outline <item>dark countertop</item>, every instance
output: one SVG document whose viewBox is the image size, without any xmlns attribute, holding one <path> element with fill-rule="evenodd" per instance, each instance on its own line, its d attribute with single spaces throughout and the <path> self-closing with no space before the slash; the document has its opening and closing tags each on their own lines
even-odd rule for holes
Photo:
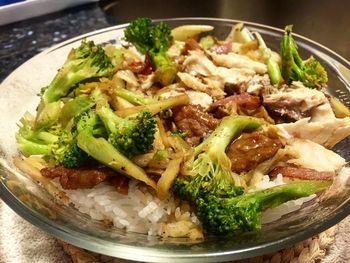
<svg viewBox="0 0 350 263">
<path fill-rule="evenodd" d="M 320 0 L 316 1 L 310 0 L 286 0 L 282 2 L 271 0 L 219 0 L 215 1 L 195 0 L 168 0 L 165 6 L 163 0 L 120 0 L 116 1 L 102 0 L 99 4 L 90 4 L 7 25 L 0 27 L 0 82 L 17 67 L 33 56 L 46 48 L 70 38 L 98 29 L 129 21 L 138 16 L 148 16 L 154 18 L 195 16 L 200 17 L 219 17 L 243 20 L 266 24 L 282 28 L 286 24 L 294 24 L 294 31 L 327 46 L 346 58 L 350 60 L 350 20 L 347 13 L 350 8 L 350 1 L 334 0 Z"/>
<path fill-rule="evenodd" d="M 74 8 L 19 22 L 0 27 L 0 82 L 16 68 L 29 59 L 46 48 L 63 41 L 76 36 L 95 30 L 110 26 L 115 25 L 112 19 L 108 18 L 100 8 L 98 4 L 89 4 Z"/>
</svg>

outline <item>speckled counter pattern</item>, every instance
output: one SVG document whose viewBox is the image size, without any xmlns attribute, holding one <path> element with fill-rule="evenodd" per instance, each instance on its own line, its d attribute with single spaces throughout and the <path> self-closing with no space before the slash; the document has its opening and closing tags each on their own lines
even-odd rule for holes
<svg viewBox="0 0 350 263">
<path fill-rule="evenodd" d="M 27 60 L 43 50 L 53 45 L 73 37 L 95 30 L 117 24 L 112 19 L 106 16 L 97 4 L 89 4 L 51 14 L 3 26 L 0 27 L 0 82 L 15 69 Z"/>
</svg>

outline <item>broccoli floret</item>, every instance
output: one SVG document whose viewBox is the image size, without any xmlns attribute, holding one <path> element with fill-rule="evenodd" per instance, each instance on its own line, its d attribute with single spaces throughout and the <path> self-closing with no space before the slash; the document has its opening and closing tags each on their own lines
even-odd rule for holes
<svg viewBox="0 0 350 263">
<path fill-rule="evenodd" d="M 155 72 L 158 79 L 163 86 L 168 85 L 172 83 L 175 79 L 177 70 L 176 71 L 176 66 L 167 55 L 166 52 L 170 46 L 173 40 L 170 28 L 166 24 L 162 23 L 156 25 L 152 25 L 151 19 L 147 18 L 138 18 L 130 23 L 130 25 L 124 30 L 125 39 L 136 47 L 138 51 L 144 54 L 148 53 L 151 57 L 151 61 L 156 70 Z"/>
<path fill-rule="evenodd" d="M 156 127 L 156 123 L 155 119 L 149 111 L 144 111 L 140 112 L 137 116 L 128 118 L 122 118 L 116 115 L 112 109 L 111 109 L 108 104 L 96 108 L 96 112 L 104 124 L 109 134 L 108 139 L 109 142 L 122 153 L 127 156 L 130 157 L 140 154 L 143 154 L 148 152 L 152 146 L 155 136 Z"/>
<path fill-rule="evenodd" d="M 51 126 L 50 128 L 44 128 L 37 130 L 34 129 L 32 123 L 26 119 L 22 119 L 20 128 L 16 136 L 16 141 L 19 149 L 24 156 L 37 155 L 42 155 L 50 160 L 52 160 L 55 165 L 62 165 L 69 168 L 83 166 L 88 158 L 87 154 L 78 148 L 76 138 L 76 134 L 62 128 L 59 124 Z"/>
<path fill-rule="evenodd" d="M 220 124 L 206 140 L 195 148 L 195 153 L 196 157 L 193 162 L 192 169 L 189 176 L 181 176 L 175 181 L 174 190 L 179 194 L 181 198 L 189 201 L 195 204 L 199 196 L 204 193 L 208 193 L 215 194 L 219 196 L 233 196 L 243 193 L 243 189 L 240 185 L 240 181 L 237 175 L 235 176 L 231 171 L 231 162 L 225 152 L 226 148 L 235 136 L 237 138 L 244 129 L 254 130 L 258 128 L 262 125 L 261 121 L 255 118 L 242 116 L 229 116 L 224 118 L 223 118 Z"/>
<path fill-rule="evenodd" d="M 290 26 L 286 26 L 284 36 L 281 42 L 282 71 L 282 75 L 284 79 L 288 84 L 294 81 L 300 81 L 306 86 L 310 88 L 318 88 L 322 87 L 326 85 L 328 80 L 326 71 L 320 63 L 315 58 L 311 57 L 307 60 L 303 61 L 298 53 L 298 48 L 292 36 L 292 25 L 288 25 Z"/>
<path fill-rule="evenodd" d="M 121 153 L 109 142 L 103 137 L 99 137 L 101 133 L 100 131 L 99 124 L 100 121 L 95 112 L 89 111 L 79 118 L 77 122 L 77 129 L 78 133 L 77 138 L 77 143 L 78 147 L 84 151 L 90 156 L 101 163 L 117 171 L 130 177 L 143 182 L 155 189 L 156 189 L 156 185 L 154 181 L 147 176 L 143 169 L 138 166 L 125 156 Z"/>
<path fill-rule="evenodd" d="M 260 218 L 261 212 L 269 208 L 273 208 L 287 201 L 308 196 L 326 188 L 332 183 L 328 181 L 298 181 L 274 187 L 264 190 L 245 194 L 234 197 L 221 197 L 213 194 L 203 195 L 197 201 L 197 214 L 203 225 L 203 226 L 208 232 L 218 234 L 233 234 L 239 231 L 250 231 L 257 230 L 261 228 Z"/>
<path fill-rule="evenodd" d="M 38 128 L 51 125 L 57 121 L 57 115 L 60 115 L 59 99 L 67 95 L 75 85 L 82 81 L 93 78 L 107 76 L 111 75 L 114 71 L 114 67 L 101 45 L 95 45 L 93 41 L 82 41 L 81 45 L 77 49 L 73 49 L 70 53 L 66 61 L 62 67 L 58 72 L 48 87 L 42 91 L 41 102 L 38 108 L 35 127 Z"/>
<path fill-rule="evenodd" d="M 67 95 L 71 89 L 73 87 L 78 83 L 84 80 L 97 77 L 107 76 L 113 74 L 114 67 L 105 52 L 101 45 L 95 45 L 93 41 L 82 41 L 80 46 L 76 49 L 72 50 L 64 64 L 50 84 L 45 90 L 42 96 L 43 101 L 46 103 L 54 102 Z"/>
</svg>

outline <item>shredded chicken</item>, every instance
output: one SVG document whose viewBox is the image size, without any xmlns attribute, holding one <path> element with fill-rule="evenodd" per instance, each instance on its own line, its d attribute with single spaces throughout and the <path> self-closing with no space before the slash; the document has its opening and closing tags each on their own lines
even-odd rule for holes
<svg viewBox="0 0 350 263">
<path fill-rule="evenodd" d="M 276 125 L 279 131 L 278 132 L 281 137 L 288 139 L 296 138 L 307 139 L 324 146 L 328 148 L 331 148 L 337 143 L 345 138 L 350 135 L 350 117 L 339 119 L 340 118 L 325 119 L 321 121 L 310 122 L 310 118 L 305 118 L 293 123 L 288 123 L 280 124 Z"/>
<path fill-rule="evenodd" d="M 279 116 L 285 120 L 290 121 L 295 121 L 305 117 L 311 116 L 311 111 L 317 107 L 324 104 L 329 104 L 327 99 L 323 93 L 315 89 L 307 88 L 303 86 L 296 86 L 284 89 L 274 93 L 267 94 L 263 96 L 263 103 L 267 108 L 271 112 L 275 115 Z"/>
<path fill-rule="evenodd" d="M 209 52 L 209 53 L 213 60 L 216 65 L 228 68 L 241 68 L 250 69 L 257 73 L 258 74 L 265 74 L 267 71 L 266 65 L 260 62 L 255 61 L 251 59 L 248 57 L 236 54 L 232 52 L 231 52 L 227 54 L 217 54 L 213 52 Z"/>
</svg>

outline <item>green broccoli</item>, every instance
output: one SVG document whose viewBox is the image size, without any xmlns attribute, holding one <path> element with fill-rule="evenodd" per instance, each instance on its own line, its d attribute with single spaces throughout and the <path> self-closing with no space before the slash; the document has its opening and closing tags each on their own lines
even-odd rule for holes
<svg viewBox="0 0 350 263">
<path fill-rule="evenodd" d="M 156 127 L 156 123 L 155 119 L 149 111 L 143 111 L 139 113 L 136 117 L 126 118 L 122 118 L 116 115 L 112 109 L 106 106 L 97 109 L 97 113 L 103 122 L 109 134 L 108 141 L 123 154 L 129 157 L 131 157 L 139 154 L 143 154 L 148 152 L 152 146 L 155 136 Z"/>
<path fill-rule="evenodd" d="M 123 154 L 129 157 L 135 156 L 135 155 L 147 153 L 152 146 L 155 137 L 156 127 L 156 121 L 149 110 L 141 111 L 135 116 L 126 118 L 119 117 L 111 108 L 107 98 L 101 91 L 97 89 L 92 92 L 91 96 L 96 104 L 96 112 L 99 118 L 100 118 L 106 129 L 108 134 L 108 141 Z"/>
<path fill-rule="evenodd" d="M 255 118 L 243 116 L 229 116 L 223 118 L 219 125 L 207 139 L 195 148 L 195 154 L 196 156 L 192 166 L 191 175 L 179 177 L 175 182 L 174 187 L 175 192 L 179 194 L 181 198 L 189 201 L 195 203 L 200 195 L 204 193 L 211 193 L 222 197 L 227 196 L 233 196 L 243 193 L 243 189 L 240 185 L 240 179 L 231 172 L 231 162 L 225 152 L 226 148 L 232 140 L 235 137 L 239 136 L 244 129 L 254 130 L 258 128 L 262 125 L 261 121 Z"/>
<path fill-rule="evenodd" d="M 91 111 L 86 112 L 81 116 L 77 122 L 77 129 L 78 133 L 77 138 L 77 143 L 78 147 L 84 151 L 90 156 L 101 163 L 123 174 L 135 179 L 143 182 L 155 189 L 156 189 L 156 185 L 154 181 L 147 176 L 143 169 L 135 164 L 121 153 L 110 143 L 103 137 L 101 137 L 101 131 L 99 127 L 100 120 L 95 112 L 91 110 Z"/>
<path fill-rule="evenodd" d="M 282 70 L 282 75 L 285 81 L 289 84 L 293 81 L 300 81 L 306 86 L 310 88 L 320 88 L 326 85 L 328 80 L 326 71 L 320 63 L 320 62 L 311 56 L 307 61 L 303 61 L 297 51 L 298 48 L 292 36 L 292 25 L 290 25 L 285 27 L 285 33 L 282 39 L 281 44 Z"/>
<path fill-rule="evenodd" d="M 50 127 L 37 130 L 35 130 L 32 123 L 24 118 L 22 118 L 20 128 L 16 135 L 16 141 L 19 149 L 24 156 L 37 155 L 42 155 L 50 160 L 52 160 L 55 165 L 62 165 L 69 168 L 82 166 L 88 159 L 87 154 L 78 148 L 76 138 L 76 133 L 63 129 L 61 125 L 57 124 Z"/>
<path fill-rule="evenodd" d="M 82 41 L 79 47 L 71 51 L 67 59 L 62 67 L 58 72 L 48 87 L 42 90 L 41 101 L 39 106 L 35 124 L 36 128 L 52 125 L 57 119 L 57 115 L 60 114 L 59 99 L 67 95 L 75 85 L 82 81 L 93 78 L 107 76 L 111 75 L 114 71 L 114 67 L 105 52 L 101 45 L 95 45 L 93 41 Z"/>
<path fill-rule="evenodd" d="M 197 215 L 207 232 L 218 234 L 234 234 L 235 232 L 246 231 L 253 231 L 261 228 L 260 218 L 261 212 L 269 208 L 273 208 L 287 201 L 311 195 L 328 187 L 332 183 L 328 181 L 296 181 L 283 185 L 277 186 L 264 190 L 248 193 L 234 197 L 223 197 L 212 194 L 203 195 L 196 201 L 197 211 Z"/>
<path fill-rule="evenodd" d="M 127 89 L 118 87 L 113 90 L 117 96 L 118 96 L 124 99 L 133 104 L 138 105 L 145 105 L 155 103 L 157 102 L 157 100 L 153 98 L 149 98 L 144 95 L 140 93 L 135 92 L 128 90 Z"/>
<path fill-rule="evenodd" d="M 145 54 L 149 54 L 151 58 L 151 61 L 156 70 L 155 72 L 157 77 L 161 84 L 165 86 L 171 84 L 175 79 L 177 70 L 175 65 L 166 54 L 167 49 L 169 48 L 173 40 L 170 28 L 166 24 L 162 23 L 155 26 L 152 23 L 151 19 L 147 18 L 138 18 L 130 23 L 130 24 L 124 31 L 125 39 L 129 42 L 133 44 L 140 53 Z"/>
<path fill-rule="evenodd" d="M 260 33 L 256 32 L 253 33 L 257 40 L 259 45 L 259 48 L 265 58 L 265 62 L 267 67 L 267 71 L 271 82 L 273 84 L 278 84 L 282 81 L 282 77 L 280 68 L 277 62 L 272 58 L 272 54 L 271 50 L 267 47 L 265 42 Z"/>
<path fill-rule="evenodd" d="M 113 73 L 114 67 L 105 52 L 101 45 L 95 45 L 93 41 L 82 41 L 80 46 L 77 48 L 72 50 L 63 66 L 58 72 L 48 87 L 44 91 L 42 95 L 42 99 L 44 103 L 49 103 L 54 102 L 67 95 L 72 88 L 78 83 L 84 80 L 97 77 L 101 77 L 110 75 Z"/>
</svg>

